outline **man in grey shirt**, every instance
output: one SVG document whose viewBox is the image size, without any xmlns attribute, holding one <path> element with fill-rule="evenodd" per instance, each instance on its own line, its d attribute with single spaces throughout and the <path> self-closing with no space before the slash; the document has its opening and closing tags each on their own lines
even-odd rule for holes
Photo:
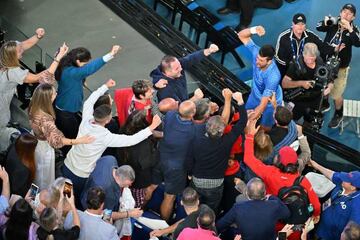
<svg viewBox="0 0 360 240">
<path fill-rule="evenodd" d="M 87 197 L 87 209 L 83 212 L 78 210 L 80 219 L 81 227 L 79 240 L 118 240 L 119 238 L 116 228 L 111 224 L 107 222 L 102 219 L 103 215 L 103 210 L 105 198 L 105 193 L 103 189 L 99 187 L 94 187 L 88 190 Z M 69 230 L 72 226 L 73 218 L 71 211 L 67 216 L 64 223 L 64 228 Z"/>
</svg>

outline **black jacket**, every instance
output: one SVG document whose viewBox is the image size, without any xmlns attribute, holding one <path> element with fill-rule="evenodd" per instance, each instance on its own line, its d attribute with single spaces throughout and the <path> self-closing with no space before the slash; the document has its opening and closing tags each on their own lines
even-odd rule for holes
<svg viewBox="0 0 360 240">
<path fill-rule="evenodd" d="M 277 41 L 275 58 L 277 62 L 278 67 L 282 76 L 284 76 L 286 72 L 290 62 L 295 58 L 302 55 L 303 48 L 306 43 L 315 43 L 318 47 L 319 51 L 327 55 L 331 55 L 334 51 L 334 47 L 330 46 L 328 43 L 324 43 L 315 33 L 309 30 L 305 30 L 301 38 L 302 39 L 297 39 L 294 35 L 292 29 L 287 29 L 280 34 Z"/>
<path fill-rule="evenodd" d="M 341 42 L 339 43 L 344 43 L 346 47 L 339 52 L 340 64 L 340 68 L 348 67 L 350 63 L 352 55 L 352 46 L 359 47 L 360 47 L 360 41 L 359 30 L 357 26 L 352 23 L 351 23 L 353 27 L 353 31 L 351 34 L 348 30 L 344 30 L 341 35 Z M 329 26 L 325 26 L 325 25 L 324 21 L 320 21 L 317 26 L 317 30 L 322 32 L 326 32 L 326 36 L 325 37 L 324 42 L 332 44 L 337 34 L 340 33 L 340 28 L 339 24 L 337 24 Z M 323 59 L 326 59 L 329 54 L 328 54 L 321 52 Z"/>
</svg>

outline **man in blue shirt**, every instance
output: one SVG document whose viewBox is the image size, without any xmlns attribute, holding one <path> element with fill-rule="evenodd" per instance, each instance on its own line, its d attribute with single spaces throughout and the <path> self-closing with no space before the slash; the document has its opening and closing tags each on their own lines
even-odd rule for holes
<svg viewBox="0 0 360 240">
<path fill-rule="evenodd" d="M 314 161 L 310 160 L 312 167 L 319 171 L 336 185 L 331 194 L 331 198 L 323 204 L 323 212 L 321 216 L 319 226 L 317 230 L 317 235 L 323 239 L 327 240 L 334 239 L 340 239 L 341 234 L 348 222 L 352 221 L 360 225 L 360 171 L 354 171 L 349 173 L 341 172 L 335 172 L 320 165 Z"/>
<path fill-rule="evenodd" d="M 113 210 L 111 217 L 114 221 L 121 218 L 135 217 L 139 217 L 142 215 L 143 211 L 138 208 L 133 209 L 129 211 L 123 212 L 119 212 L 119 200 L 121 196 L 122 190 L 124 187 L 128 187 L 132 184 L 135 179 L 135 173 L 131 166 L 127 165 L 123 165 L 119 168 L 116 159 L 112 156 L 104 156 L 97 161 L 96 166 L 92 173 L 90 175 L 86 183 L 83 191 L 81 195 L 81 202 L 84 209 L 88 209 L 87 202 L 87 195 L 89 190 L 93 187 L 100 187 L 104 190 L 106 194 L 104 202 L 104 209 L 108 209 Z"/>
<path fill-rule="evenodd" d="M 273 59 L 275 54 L 274 48 L 270 45 L 265 45 L 260 48 L 250 38 L 252 34 L 256 34 L 262 37 L 265 33 L 265 29 L 261 26 L 254 27 L 245 29 L 238 33 L 239 38 L 253 55 L 253 77 L 251 93 L 246 104 L 246 109 L 253 109 L 254 111 L 253 118 L 259 118 L 262 113 L 261 124 L 263 129 L 270 130 L 274 123 L 273 113 L 274 109 L 271 103 L 269 103 L 269 98 L 275 93 L 277 105 L 281 105 L 283 96 L 280 84 L 280 80 L 281 78 L 280 73 Z"/>
<path fill-rule="evenodd" d="M 256 177 L 251 179 L 247 184 L 246 193 L 247 200 L 241 201 L 235 204 L 229 212 L 217 222 L 216 227 L 220 233 L 235 223 L 237 227 L 237 232 L 241 234 L 242 239 L 254 240 L 261 239 L 276 239 L 276 235 L 275 226 L 277 221 L 289 217 L 290 212 L 286 205 L 277 197 L 273 196 L 266 196 L 265 184 L 261 179 Z"/>
<path fill-rule="evenodd" d="M 195 128 L 192 120 L 196 112 L 196 106 L 192 101 L 186 100 L 180 104 L 178 111 L 173 111 L 167 112 L 163 121 L 164 125 L 163 130 L 164 136 L 161 140 L 159 146 L 161 168 L 165 184 L 165 192 L 163 201 L 160 208 L 161 217 L 165 220 L 169 219 L 173 210 L 173 206 L 176 196 L 177 195 L 182 193 L 186 186 L 187 174 L 185 167 L 185 162 L 189 156 L 188 152 L 193 141 Z"/>
</svg>

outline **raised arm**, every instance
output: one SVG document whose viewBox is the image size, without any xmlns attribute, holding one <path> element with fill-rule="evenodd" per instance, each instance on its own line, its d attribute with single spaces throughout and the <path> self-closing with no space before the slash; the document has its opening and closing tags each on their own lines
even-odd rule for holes
<svg viewBox="0 0 360 240">
<path fill-rule="evenodd" d="M 251 36 L 254 34 L 256 34 L 261 37 L 261 36 L 265 35 L 265 31 L 264 27 L 260 26 L 255 26 L 253 27 L 244 29 L 238 33 L 239 40 L 240 39 L 243 43 L 244 45 L 248 44 L 251 40 Z"/>
<path fill-rule="evenodd" d="M 94 107 L 94 105 L 100 96 L 101 96 L 110 88 L 115 86 L 116 84 L 115 80 L 109 79 L 107 82 L 91 94 L 88 98 L 84 103 L 83 110 L 82 115 L 83 113 L 83 119 L 89 119 L 93 117 Z"/>
<path fill-rule="evenodd" d="M 334 173 L 334 171 L 326 168 L 322 166 L 313 160 L 310 160 L 309 163 L 313 168 L 317 170 L 326 177 L 330 180 L 332 181 Z"/>
<path fill-rule="evenodd" d="M 25 51 L 29 49 L 38 43 L 40 39 L 42 39 L 45 35 L 45 30 L 42 28 L 37 28 L 34 35 L 28 39 L 24 40 L 21 44 L 24 50 Z"/>
<path fill-rule="evenodd" d="M 230 89 L 226 88 L 222 90 L 222 94 L 224 98 L 224 104 L 223 111 L 221 115 L 221 116 L 226 124 L 230 123 L 229 122 L 230 114 L 231 110 L 231 106 L 232 94 L 233 94 Z"/>
<path fill-rule="evenodd" d="M 80 75 L 82 79 L 83 79 L 93 74 L 102 68 L 105 64 L 106 63 L 113 59 L 118 53 L 121 49 L 122 48 L 118 45 L 114 45 L 109 53 L 106 54 L 102 57 L 97 58 L 82 66 L 77 68 L 73 68 L 72 70 L 76 73 Z"/>
<path fill-rule="evenodd" d="M 64 43 L 60 48 L 58 54 L 57 54 L 49 68 L 37 74 L 28 73 L 24 80 L 24 83 L 35 83 L 39 82 L 43 83 L 44 82 L 52 84 L 54 81 L 54 76 L 53 76 L 56 70 L 61 59 L 65 56 L 68 51 L 68 46 Z"/>
</svg>

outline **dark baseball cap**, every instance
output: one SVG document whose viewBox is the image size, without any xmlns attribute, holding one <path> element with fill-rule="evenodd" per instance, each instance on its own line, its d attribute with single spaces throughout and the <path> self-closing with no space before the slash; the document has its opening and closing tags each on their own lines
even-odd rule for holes
<svg viewBox="0 0 360 240">
<path fill-rule="evenodd" d="M 342 8 L 342 10 L 347 9 L 351 11 L 354 15 L 355 17 L 356 13 L 356 8 L 353 4 L 349 3 L 345 4 Z"/>
<path fill-rule="evenodd" d="M 306 18 L 304 14 L 302 13 L 298 13 L 294 15 L 293 18 L 293 23 L 296 24 L 301 23 L 299 22 L 306 24 Z"/>
</svg>

